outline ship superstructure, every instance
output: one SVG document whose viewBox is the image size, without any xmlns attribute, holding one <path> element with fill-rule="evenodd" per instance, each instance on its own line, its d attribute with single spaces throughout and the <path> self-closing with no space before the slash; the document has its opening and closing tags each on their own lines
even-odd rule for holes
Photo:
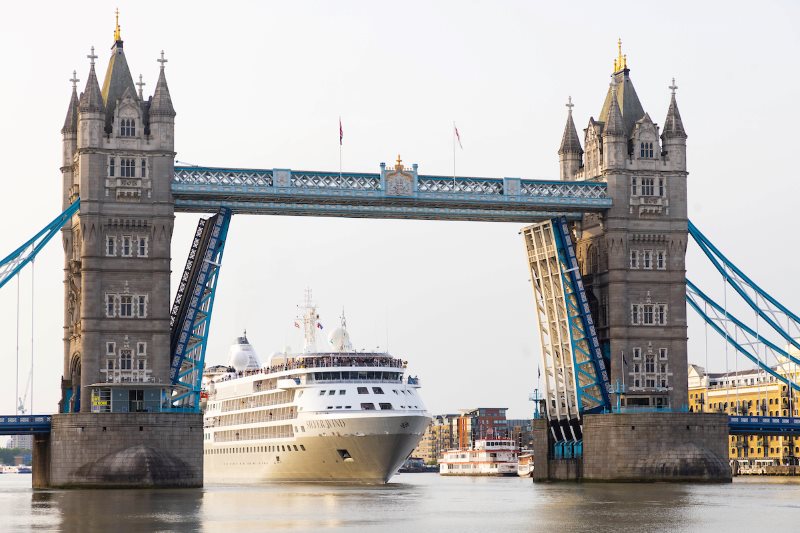
<svg viewBox="0 0 800 533">
<path fill-rule="evenodd" d="M 353 351 L 343 313 L 340 325 L 329 335 L 330 351 L 323 352 L 316 349 L 316 333 L 320 326 L 317 310 L 308 291 L 296 324 L 305 332 L 305 350 L 300 354 L 274 353 L 263 367 L 245 335 L 240 336 L 229 351 L 229 366 L 210 367 L 205 373 L 204 472 L 206 481 L 312 480 L 381 483 L 388 481 L 401 466 L 420 440 L 430 420 L 419 393 L 419 379 L 406 375 L 406 362 L 387 353 Z"/>
</svg>

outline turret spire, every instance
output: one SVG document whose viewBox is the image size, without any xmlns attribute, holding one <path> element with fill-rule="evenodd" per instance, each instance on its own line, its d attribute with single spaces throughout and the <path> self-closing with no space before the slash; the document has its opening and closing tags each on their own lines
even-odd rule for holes
<svg viewBox="0 0 800 533">
<path fill-rule="evenodd" d="M 662 136 L 662 138 L 681 138 L 685 139 L 687 137 L 678 108 L 676 100 L 676 91 L 678 88 L 673 77 L 672 84 L 668 87 L 671 91 L 671 99 L 664 125 Z"/>
<path fill-rule="evenodd" d="M 98 56 L 95 55 L 93 46 L 91 46 L 91 53 L 86 57 L 90 59 L 90 70 L 86 85 L 84 90 L 80 97 L 79 108 L 80 112 L 102 112 L 104 109 L 104 103 L 95 71 L 95 60 Z"/>
<path fill-rule="evenodd" d="M 611 98 L 607 116 L 605 119 L 605 126 L 603 131 L 603 135 L 616 135 L 623 136 L 625 131 L 622 114 L 618 104 L 616 90 L 617 92 L 617 86 L 616 82 L 612 80 L 610 87 Z"/>
<path fill-rule="evenodd" d="M 164 116 L 175 117 L 175 111 L 171 99 L 165 75 L 165 63 L 169 61 L 164 58 L 164 52 L 162 49 L 160 58 L 156 60 L 160 63 L 160 71 L 159 75 L 150 106 L 150 116 Z"/>
<path fill-rule="evenodd" d="M 568 109 L 568 116 L 562 138 L 562 141 L 558 152 L 560 156 L 567 153 L 575 153 L 582 154 L 583 152 L 580 144 L 580 140 L 575 127 L 572 115 L 572 109 L 574 105 L 570 96 L 566 105 Z"/>
<path fill-rule="evenodd" d="M 61 131 L 62 134 L 71 133 L 77 133 L 77 124 L 79 104 L 77 93 L 77 83 L 81 80 L 77 79 L 76 71 L 73 69 L 73 77 L 69 80 L 72 84 L 72 92 L 67 114 Z"/>
</svg>

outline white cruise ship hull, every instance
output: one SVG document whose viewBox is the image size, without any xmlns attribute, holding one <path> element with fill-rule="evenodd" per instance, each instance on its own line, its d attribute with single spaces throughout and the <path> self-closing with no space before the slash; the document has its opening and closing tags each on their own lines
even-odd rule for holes
<svg viewBox="0 0 800 533">
<path fill-rule="evenodd" d="M 317 425 L 321 428 L 287 438 L 205 445 L 204 472 L 205 481 L 210 483 L 280 481 L 315 481 L 385 483 L 395 474 L 419 442 L 430 420 L 426 414 L 396 414 L 384 415 L 376 413 L 374 415 L 344 418 L 324 418 L 303 422 L 308 427 Z"/>
</svg>

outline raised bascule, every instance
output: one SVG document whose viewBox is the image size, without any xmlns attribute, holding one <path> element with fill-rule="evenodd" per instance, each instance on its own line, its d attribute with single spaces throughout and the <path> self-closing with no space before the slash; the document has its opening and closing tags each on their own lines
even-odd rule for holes
<svg viewBox="0 0 800 533">
<path fill-rule="evenodd" d="M 721 414 L 685 413 L 687 398 L 686 298 L 720 332 L 732 324 L 726 309 L 708 306 L 711 300 L 685 278 L 685 254 L 690 232 L 706 251 L 717 250 L 687 220 L 686 135 L 676 102 L 674 82 L 663 132 L 644 111 L 631 81 L 626 57 L 620 51 L 600 115 L 589 121 L 582 146 L 573 122 L 571 99 L 560 150 L 560 180 L 439 176 L 420 174 L 418 165 L 383 164 L 373 173 L 175 166 L 174 109 L 167 84 L 163 51 L 153 95 L 145 99 L 142 78 L 133 83 L 118 22 L 102 87 L 96 75 L 94 49 L 84 89 L 79 95 L 76 76 L 63 130 L 63 214 L 0 262 L 0 287 L 19 272 L 59 230 L 65 251 L 64 336 L 62 397 L 57 414 L 0 417 L 0 433 L 34 435 L 34 487 L 126 486 L 131 487 L 202 486 L 201 376 L 224 249 L 232 216 L 236 213 L 381 218 L 521 222 L 541 339 L 546 418 L 536 420 L 537 479 L 650 479 L 729 480 L 725 439 L 738 423 Z M 175 211 L 212 214 L 200 220 L 172 304 L 169 300 L 173 219 Z M 744 420 L 758 431 L 784 431 L 795 423 L 757 418 Z M 798 318 L 762 291 L 754 297 L 754 309 L 767 301 L 785 316 Z M 755 285 L 738 270 L 743 293 Z M 719 258 L 727 278 L 732 264 Z M 765 366 L 757 352 L 751 359 Z"/>
</svg>

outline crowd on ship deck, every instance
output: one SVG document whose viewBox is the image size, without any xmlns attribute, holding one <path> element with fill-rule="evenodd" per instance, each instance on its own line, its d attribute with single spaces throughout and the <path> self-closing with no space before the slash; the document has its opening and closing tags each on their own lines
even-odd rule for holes
<svg viewBox="0 0 800 533">
<path fill-rule="evenodd" d="M 232 366 L 227 368 L 229 374 L 219 379 L 213 381 L 222 382 L 241 377 L 259 374 L 270 374 L 288 370 L 318 368 L 351 367 L 403 368 L 407 368 L 407 362 L 400 359 L 366 355 L 357 357 L 328 355 L 324 356 L 304 356 L 290 359 L 282 364 L 237 372 Z M 412 380 L 409 376 L 409 383 L 413 384 Z"/>
</svg>

